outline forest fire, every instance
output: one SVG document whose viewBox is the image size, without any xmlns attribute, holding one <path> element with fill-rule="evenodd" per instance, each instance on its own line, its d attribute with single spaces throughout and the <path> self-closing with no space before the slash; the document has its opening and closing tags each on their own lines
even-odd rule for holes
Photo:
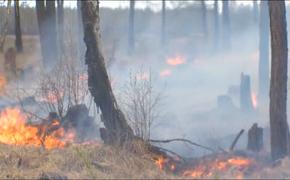
<svg viewBox="0 0 290 180">
<path fill-rule="evenodd" d="M 5 144 L 14 145 L 30 145 L 40 147 L 40 146 L 44 147 L 48 149 L 63 147 L 69 142 L 73 140 L 74 135 L 70 133 L 67 134 L 63 128 L 59 126 L 60 122 L 56 119 L 51 122 L 51 124 L 37 125 L 39 126 L 29 125 L 27 123 L 27 115 L 22 112 L 19 108 L 5 108 L 0 114 L 0 142 Z"/>
<path fill-rule="evenodd" d="M 238 156 L 218 155 L 214 157 L 211 156 L 198 159 L 192 160 L 188 163 L 183 164 L 179 165 L 179 168 L 177 169 L 175 164 L 167 158 L 162 157 L 156 158 L 155 163 L 159 169 L 174 172 L 174 174 L 179 174 L 184 177 L 197 178 L 212 178 L 216 176 L 224 176 L 229 174 L 237 179 L 243 179 L 248 170 L 255 164 L 254 160 L 246 157 Z"/>
<path fill-rule="evenodd" d="M 187 63 L 186 62 L 185 58 L 179 55 L 176 55 L 175 57 L 167 59 L 166 62 L 167 64 L 171 66 L 175 66 L 183 64 Z"/>
</svg>

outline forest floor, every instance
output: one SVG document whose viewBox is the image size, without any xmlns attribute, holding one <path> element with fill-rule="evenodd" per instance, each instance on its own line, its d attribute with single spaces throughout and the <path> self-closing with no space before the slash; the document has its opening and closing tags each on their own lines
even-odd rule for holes
<svg viewBox="0 0 290 180">
<path fill-rule="evenodd" d="M 143 153 L 132 153 L 127 150 L 118 148 L 114 148 L 107 146 L 98 144 L 84 145 L 71 145 L 68 147 L 59 149 L 45 150 L 40 148 L 19 146 L 11 146 L 0 144 L 0 178 L 3 179 L 7 178 L 18 179 L 32 179 L 44 177 L 47 177 L 59 179 L 61 177 L 66 177 L 70 179 L 91 179 L 104 178 L 108 179 L 117 178 L 136 178 L 141 179 L 148 178 L 152 179 L 161 178 L 173 178 L 173 175 L 167 175 L 157 167 L 149 154 Z"/>
</svg>

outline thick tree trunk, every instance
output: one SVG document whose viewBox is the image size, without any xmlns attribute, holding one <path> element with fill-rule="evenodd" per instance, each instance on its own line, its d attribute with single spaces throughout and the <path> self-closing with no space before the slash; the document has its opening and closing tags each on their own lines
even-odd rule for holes
<svg viewBox="0 0 290 180">
<path fill-rule="evenodd" d="M 218 5 L 218 0 L 215 0 L 214 3 L 214 38 L 213 36 L 214 40 L 214 47 L 213 45 L 214 52 L 217 52 L 219 47 L 220 29 L 219 31 L 219 20 Z"/>
<path fill-rule="evenodd" d="M 57 32 L 58 36 L 58 41 L 59 53 L 60 59 L 62 56 L 61 54 L 64 50 L 64 9 L 63 4 L 64 6 L 64 0 L 57 0 L 57 14 L 58 34 Z"/>
<path fill-rule="evenodd" d="M 231 48 L 231 33 L 230 24 L 229 7 L 229 0 L 225 0 L 221 1 L 223 2 L 222 14 L 223 28 L 223 46 L 224 50 L 227 50 Z"/>
<path fill-rule="evenodd" d="M 204 41 L 206 42 L 208 38 L 208 34 L 207 23 L 207 11 L 205 1 L 201 1 L 202 11 L 202 28 L 204 36 Z"/>
<path fill-rule="evenodd" d="M 16 37 L 15 41 L 15 45 L 18 52 L 22 52 L 23 50 L 22 37 L 21 26 L 20 19 L 20 15 L 19 0 L 14 0 L 14 9 L 15 25 L 15 37 Z"/>
<path fill-rule="evenodd" d="M 285 157 L 289 152 L 289 132 L 287 120 L 287 83 L 287 73 L 288 57 L 287 36 L 286 13 L 285 5 L 285 1 L 268 1 L 269 9 L 270 20 L 271 40 L 271 46 L 272 54 L 271 56 L 272 60 L 271 64 L 270 101 L 270 120 L 271 142 L 271 151 L 272 159 L 275 160 Z"/>
<path fill-rule="evenodd" d="M 260 13 L 259 42 L 259 92 L 259 104 L 267 104 L 269 97 L 269 31 L 270 33 L 269 26 L 268 2 L 266 1 L 261 1 L 260 6 Z"/>
<path fill-rule="evenodd" d="M 102 113 L 102 120 L 106 129 L 101 131 L 101 135 L 104 139 L 105 143 L 122 143 L 128 139 L 133 138 L 133 132 L 127 123 L 124 115 L 119 109 L 112 91 L 107 72 L 105 67 L 104 58 L 101 51 L 100 42 L 100 37 L 99 30 L 100 32 L 99 18 L 98 1 L 92 0 L 82 0 L 81 3 L 81 8 L 84 31 L 84 39 L 87 49 L 85 59 L 88 69 L 88 83 L 89 89 L 91 94 L 94 99 L 95 104 L 99 107 Z"/>
<path fill-rule="evenodd" d="M 135 10 L 135 0 L 130 0 L 129 18 L 128 40 L 129 47 L 128 52 L 130 54 L 134 52 L 135 46 L 135 31 L 134 26 Z"/>
<path fill-rule="evenodd" d="M 53 67 L 57 62 L 57 61 L 59 58 L 58 54 L 57 32 L 56 10 L 55 4 L 55 0 L 47 0 L 46 3 L 46 19 L 47 27 L 46 25 L 47 30 L 47 34 L 46 36 L 48 39 L 48 48 L 49 53 L 46 55 L 48 55 L 49 63 L 50 63 L 49 65 Z"/>
<path fill-rule="evenodd" d="M 161 42 L 162 46 L 164 46 L 166 41 L 166 30 L 165 32 L 166 24 L 166 0 L 162 0 L 162 15 L 161 24 L 162 22 L 161 27 Z"/>
</svg>

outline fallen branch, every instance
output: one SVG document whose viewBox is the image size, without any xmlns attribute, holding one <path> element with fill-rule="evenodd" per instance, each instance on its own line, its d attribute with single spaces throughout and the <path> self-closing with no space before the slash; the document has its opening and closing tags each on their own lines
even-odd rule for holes
<svg viewBox="0 0 290 180">
<path fill-rule="evenodd" d="M 198 144 L 187 139 L 177 138 L 176 139 L 160 140 L 154 140 L 150 139 L 149 141 L 155 143 L 169 143 L 175 141 L 185 142 L 191 144 L 191 145 L 199 147 L 207 150 L 213 152 L 215 152 L 215 150 L 211 148 Z"/>
<path fill-rule="evenodd" d="M 234 140 L 230 147 L 230 151 L 233 151 L 234 148 L 241 135 L 243 134 L 244 130 L 243 128 L 238 134 Z"/>
</svg>

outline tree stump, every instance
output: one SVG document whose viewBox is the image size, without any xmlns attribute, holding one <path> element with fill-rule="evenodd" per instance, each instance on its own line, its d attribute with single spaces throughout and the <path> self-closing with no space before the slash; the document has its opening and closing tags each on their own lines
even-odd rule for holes
<svg viewBox="0 0 290 180">
<path fill-rule="evenodd" d="M 241 75 L 240 90 L 240 107 L 241 111 L 246 112 L 253 112 L 253 107 L 251 95 L 250 77 L 249 75 L 246 75 L 242 73 Z"/>
<path fill-rule="evenodd" d="M 4 64 L 6 76 L 7 74 L 10 80 L 11 77 L 9 76 L 14 76 L 15 78 L 17 70 L 16 61 L 16 51 L 15 49 L 11 47 L 12 48 L 10 48 L 6 51 L 4 57 L 5 59 Z"/>
<path fill-rule="evenodd" d="M 249 129 L 248 134 L 248 140 L 247 149 L 255 152 L 259 152 L 263 147 L 263 128 L 259 127 L 258 127 L 257 123 L 254 123 L 252 127 Z"/>
</svg>

